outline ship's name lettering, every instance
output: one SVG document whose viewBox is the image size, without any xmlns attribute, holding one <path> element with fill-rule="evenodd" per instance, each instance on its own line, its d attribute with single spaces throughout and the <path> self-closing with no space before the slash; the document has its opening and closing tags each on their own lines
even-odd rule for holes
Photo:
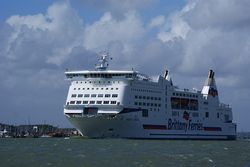
<svg viewBox="0 0 250 167">
<path fill-rule="evenodd" d="M 168 129 L 171 130 L 192 130 L 190 131 L 195 130 L 203 130 L 203 124 L 201 123 L 192 123 L 192 120 L 188 120 L 187 122 L 183 122 L 173 119 L 175 120 L 169 119 L 168 122 Z"/>
</svg>

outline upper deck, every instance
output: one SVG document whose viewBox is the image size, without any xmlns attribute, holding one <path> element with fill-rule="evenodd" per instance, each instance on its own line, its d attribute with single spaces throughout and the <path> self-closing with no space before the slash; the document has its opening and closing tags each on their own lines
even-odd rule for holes
<svg viewBox="0 0 250 167">
<path fill-rule="evenodd" d="M 68 69 L 65 73 L 67 79 L 72 80 L 82 78 L 80 79 L 89 78 L 119 78 L 134 79 L 147 81 L 151 81 L 152 79 L 144 74 L 142 74 L 137 71 L 132 70 L 128 71 L 114 70 L 107 70 L 109 64 L 108 62 L 110 58 L 108 53 L 102 52 L 98 60 L 98 62 L 96 65 L 95 70 L 72 71 L 68 71 Z"/>
<path fill-rule="evenodd" d="M 85 79 L 83 78 L 119 78 L 134 79 L 147 81 L 151 81 L 152 79 L 144 74 L 142 74 L 137 71 L 118 71 L 114 70 L 96 71 L 90 71 L 87 70 L 83 71 L 67 71 L 65 72 L 66 78 L 70 80 L 74 80 L 74 78 L 80 79 L 79 78 Z"/>
</svg>

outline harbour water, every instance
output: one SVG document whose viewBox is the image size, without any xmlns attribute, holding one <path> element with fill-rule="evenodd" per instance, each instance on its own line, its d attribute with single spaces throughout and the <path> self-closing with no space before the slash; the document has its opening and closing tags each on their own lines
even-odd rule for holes
<svg viewBox="0 0 250 167">
<path fill-rule="evenodd" d="M 224 141 L 209 141 L 175 140 L 139 140 L 117 139 L 97 139 L 49 138 L 4 138 L 0 140 L 0 167 L 45 167 L 49 166 L 58 167 L 92 167 L 99 166 L 118 167 L 130 167 L 134 166 L 151 167 L 155 166 L 159 167 L 168 166 L 181 167 L 185 166 L 200 167 L 250 167 L 250 140 Z"/>
</svg>

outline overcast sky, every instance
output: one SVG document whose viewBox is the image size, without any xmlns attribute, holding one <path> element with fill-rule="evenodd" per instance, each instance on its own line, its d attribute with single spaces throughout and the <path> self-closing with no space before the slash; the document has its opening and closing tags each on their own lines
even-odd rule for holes
<svg viewBox="0 0 250 167">
<path fill-rule="evenodd" d="M 22 1 L 18 0 L 2 0 L 0 4 L 0 104 L 0 122 L 9 124 L 40 123 L 47 123 L 62 127 L 70 126 L 69 122 L 63 116 L 63 106 L 65 102 L 69 84 L 65 79 L 64 74 L 65 69 L 92 69 L 96 59 L 96 52 L 109 48 L 110 53 L 114 59 L 110 67 L 114 69 L 129 69 L 134 68 L 155 78 L 158 74 L 162 74 L 166 67 L 170 70 L 174 84 L 182 88 L 194 88 L 201 89 L 206 78 L 209 68 L 214 70 L 221 102 L 228 103 L 232 106 L 233 110 L 234 121 L 238 123 L 238 131 L 250 131 L 250 111 L 248 105 L 250 101 L 250 21 L 250 0 L 211 0 L 207 1 L 201 0 L 147 0 L 77 0 L 73 1 L 31 0 Z"/>
</svg>

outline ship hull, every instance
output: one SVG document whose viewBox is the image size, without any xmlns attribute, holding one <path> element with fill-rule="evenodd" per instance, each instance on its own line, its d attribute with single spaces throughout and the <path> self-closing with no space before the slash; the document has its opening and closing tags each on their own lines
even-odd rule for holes
<svg viewBox="0 0 250 167">
<path fill-rule="evenodd" d="M 157 124 L 145 124 L 140 120 L 136 118 L 132 118 L 124 116 L 117 116 L 113 117 L 100 115 L 102 116 L 67 117 L 69 121 L 73 124 L 82 135 L 91 138 L 121 138 L 144 139 L 173 139 L 208 140 L 236 140 L 236 134 L 234 130 L 235 126 L 233 123 L 229 124 L 220 125 L 223 129 L 220 131 L 212 131 L 211 129 L 207 131 L 203 128 L 202 130 L 192 130 L 188 129 L 182 130 L 173 130 L 169 129 L 168 124 L 159 123 Z"/>
</svg>

